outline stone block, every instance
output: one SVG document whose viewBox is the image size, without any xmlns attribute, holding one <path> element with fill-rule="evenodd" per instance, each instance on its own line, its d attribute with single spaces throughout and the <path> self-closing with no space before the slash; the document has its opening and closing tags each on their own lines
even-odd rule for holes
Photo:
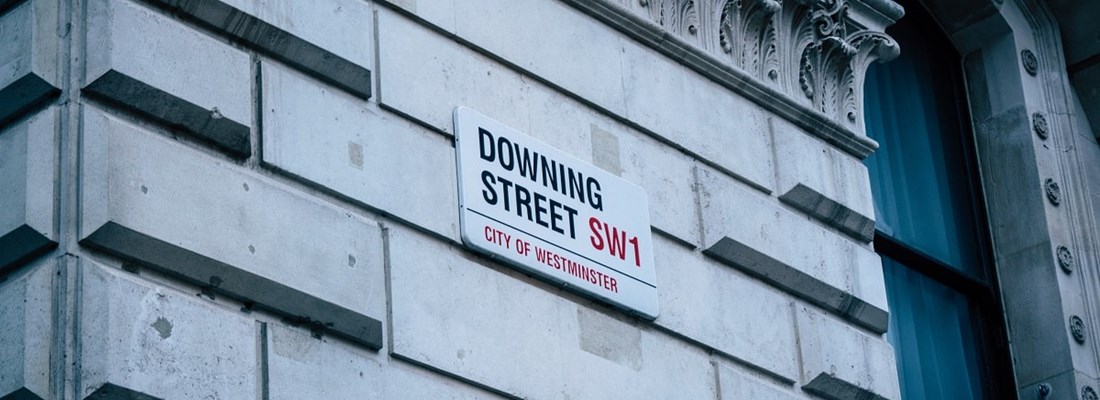
<svg viewBox="0 0 1100 400">
<path fill-rule="evenodd" d="M 56 260 L 50 258 L 7 278 L 0 286 L 0 340 L 0 394 L 1 399 L 50 399 L 50 350 L 53 337 L 52 322 L 54 276 L 57 270 Z"/>
<path fill-rule="evenodd" d="M 651 222 L 655 228 L 684 242 L 693 247 L 699 247 L 701 236 L 696 191 L 693 178 L 694 160 L 680 152 L 662 144 L 649 137 L 640 135 L 620 134 L 616 135 L 623 172 L 621 176 L 637 184 L 645 189 L 649 199 Z M 594 125 L 591 130 L 597 132 L 601 129 Z M 594 153 L 604 149 L 594 148 Z"/>
<path fill-rule="evenodd" d="M 1036 158 L 1034 151 L 1036 137 L 1030 126 L 1030 117 L 1025 107 L 1020 106 L 984 120 L 976 120 L 975 132 L 978 154 L 988 155 L 979 159 L 981 169 L 999 177 L 997 185 L 988 185 L 984 188 L 988 211 L 992 242 L 997 244 L 997 253 L 1009 254 L 1039 245 L 1050 240 L 1050 230 L 1035 228 L 1049 225 L 1050 219 L 1043 210 L 1050 205 L 1040 189 L 1045 177 L 1041 176 L 1039 162 L 1042 158 Z M 985 74 L 985 71 L 970 71 L 969 73 Z"/>
<path fill-rule="evenodd" d="M 800 397 L 764 381 L 732 367 L 721 363 L 714 363 L 717 370 L 718 386 L 720 395 L 718 400 L 742 400 L 746 399 L 759 400 L 798 400 Z"/>
<path fill-rule="evenodd" d="M 773 130 L 777 173 L 777 190 L 780 200 L 864 243 L 870 243 L 874 235 L 875 222 L 869 175 L 866 166 L 858 159 L 809 135 L 789 122 L 779 118 L 770 118 L 769 122 Z"/>
<path fill-rule="evenodd" d="M 901 398 L 892 347 L 881 337 L 870 336 L 827 315 L 804 306 L 797 306 L 798 346 L 802 363 L 802 377 L 800 384 L 803 390 L 830 399 L 842 400 L 885 399 L 895 400 Z"/>
<path fill-rule="evenodd" d="M 51 107 L 0 130 L 0 189 L 0 231 L 0 275 L 23 261 L 57 245 L 56 218 L 57 209 L 56 204 L 58 153 L 57 133 L 58 109 Z"/>
<path fill-rule="evenodd" d="M 624 42 L 622 62 L 625 67 L 623 82 L 626 92 L 626 111 L 625 118 L 705 159 L 730 174 L 759 189 L 769 193 L 774 189 L 775 174 L 773 163 L 772 141 L 768 125 L 769 115 L 753 102 L 736 94 L 653 50 L 632 42 Z"/>
<path fill-rule="evenodd" d="M 294 71 L 277 64 L 265 62 L 262 67 L 264 104 L 263 117 L 264 136 L 263 153 L 264 162 L 290 174 L 311 181 L 348 197 L 455 240 L 459 241 L 455 152 L 452 141 L 391 113 L 381 110 L 375 105 L 330 88 Z"/>
<path fill-rule="evenodd" d="M 502 2 L 494 0 L 466 0 L 454 2 L 455 35 L 525 70 L 555 84 L 617 114 L 625 115 L 623 79 L 623 66 L 620 59 L 624 39 L 616 30 L 589 17 L 579 10 L 559 1 L 517 0 Z"/>
<path fill-rule="evenodd" d="M 793 315 L 790 302 L 784 294 L 736 271 L 659 236 L 654 237 L 657 277 L 659 284 L 659 301 L 662 306 L 661 314 L 656 323 L 680 334 L 698 341 L 732 357 L 766 370 L 791 382 L 798 380 L 798 370 Z"/>
<path fill-rule="evenodd" d="M 217 31 L 262 51 L 268 55 L 309 73 L 363 99 L 371 97 L 371 75 L 367 67 L 372 66 L 373 20 L 368 3 L 360 0 L 328 0 L 321 2 L 305 2 L 289 0 L 150 0 L 208 26 Z"/>
<path fill-rule="evenodd" d="M 79 331 L 80 335 L 80 393 L 87 399 L 139 399 L 162 398 L 198 399 L 205 398 L 228 399 L 258 399 L 256 322 L 235 311 L 221 308 L 194 296 L 151 284 L 133 276 L 100 265 L 84 257 L 80 263 Z"/>
<path fill-rule="evenodd" d="M 453 111 L 458 106 L 467 106 L 521 131 L 529 132 L 528 89 L 527 81 L 517 73 L 462 45 L 387 9 L 379 8 L 377 12 L 379 59 L 379 104 L 447 133 L 453 134 Z"/>
<path fill-rule="evenodd" d="M 535 138 L 582 160 L 593 164 L 611 173 L 621 176 L 622 166 L 617 162 L 613 165 L 602 162 L 600 153 L 604 150 L 597 150 L 597 130 L 609 136 L 628 134 L 628 128 L 580 103 L 573 98 L 537 83 L 530 83 L 527 90 L 527 101 L 529 120 L 528 130 L 524 132 Z"/>
<path fill-rule="evenodd" d="M 309 197 L 268 179 L 260 178 L 224 161 L 158 135 L 142 130 L 87 106 L 83 110 L 83 131 L 81 177 L 81 243 L 137 260 L 198 282 L 214 293 L 227 294 L 285 314 L 294 319 L 376 348 L 381 347 L 381 323 L 377 319 L 385 310 L 381 230 L 378 224 Z"/>
<path fill-rule="evenodd" d="M 123 0 L 94 1 L 88 5 L 87 63 L 85 73 L 85 92 L 197 136 L 238 157 L 247 157 L 251 152 L 249 138 L 252 115 L 251 64 L 247 54 L 145 7 Z M 193 79 L 180 79 L 186 75 Z"/>
<path fill-rule="evenodd" d="M 266 324 L 265 341 L 265 358 L 268 374 L 268 398 L 274 400 L 285 399 L 383 399 L 381 393 L 382 365 L 377 361 L 339 342 L 315 338 L 307 331 L 297 330 L 274 324 Z"/>
<path fill-rule="evenodd" d="M 788 210 L 772 199 L 708 168 L 698 167 L 697 172 L 703 227 L 703 248 L 705 254 L 756 276 L 771 284 L 879 333 L 885 332 L 888 320 L 885 290 L 880 259 L 867 245 L 858 244 L 831 230 L 818 225 L 806 217 Z"/>
<path fill-rule="evenodd" d="M 39 0 L 29 0 L 21 3 L 6 11 L 0 11 L 0 32 L 3 32 L 4 39 L 0 41 L 0 125 L 14 119 L 27 110 L 60 93 L 58 80 L 57 61 L 59 54 L 59 38 L 57 34 L 58 6 L 57 1 Z"/>
<path fill-rule="evenodd" d="M 635 321 L 628 322 L 564 299 L 558 289 L 544 289 L 539 282 L 515 275 L 505 274 L 479 264 L 461 250 L 398 227 L 390 230 L 389 243 L 392 300 L 393 352 L 395 356 L 428 366 L 513 396 L 525 398 L 715 398 L 715 381 L 708 357 L 702 350 L 649 329 Z"/>
</svg>

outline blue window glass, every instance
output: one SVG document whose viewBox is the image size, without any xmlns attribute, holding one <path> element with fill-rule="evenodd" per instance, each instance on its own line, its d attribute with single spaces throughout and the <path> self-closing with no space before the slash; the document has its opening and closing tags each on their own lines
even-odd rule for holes
<svg viewBox="0 0 1100 400">
<path fill-rule="evenodd" d="M 959 68 L 958 61 L 938 57 L 946 50 L 925 40 L 903 19 L 890 33 L 902 46 L 902 55 L 887 64 L 875 65 L 868 72 L 865 84 L 866 123 L 868 134 L 881 145 L 867 160 L 872 178 L 872 187 L 875 197 L 876 228 L 887 235 L 952 267 L 975 276 L 982 276 L 971 190 L 963 155 L 964 128 L 961 124 L 951 68 Z"/>
<path fill-rule="evenodd" d="M 903 399 L 936 399 L 975 400 L 983 398 L 976 331 L 970 299 L 958 291 L 884 256 L 883 263 L 891 314 L 887 339 L 895 349 L 897 356 L 897 365 Z"/>
</svg>

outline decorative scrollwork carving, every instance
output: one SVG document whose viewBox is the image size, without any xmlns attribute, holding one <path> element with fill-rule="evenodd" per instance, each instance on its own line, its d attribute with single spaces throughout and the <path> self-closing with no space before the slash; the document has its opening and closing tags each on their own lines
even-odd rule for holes
<svg viewBox="0 0 1100 400">
<path fill-rule="evenodd" d="M 719 15 L 719 30 L 718 35 L 720 47 L 724 53 L 729 54 L 734 66 L 752 74 L 756 78 L 774 83 L 778 77 L 778 58 L 774 15 L 783 8 L 779 0 L 718 0 L 721 4 L 721 11 Z"/>
<path fill-rule="evenodd" d="M 892 59 L 900 53 L 898 46 L 891 38 L 883 33 L 858 28 L 847 17 L 849 6 L 845 0 L 808 1 L 804 0 L 802 7 L 808 10 L 795 14 L 802 16 L 802 21 L 796 20 L 796 24 L 808 24 L 812 29 L 796 28 L 795 32 L 800 32 L 801 48 L 798 76 L 799 88 L 815 109 L 849 125 L 859 125 L 861 119 L 860 112 L 862 101 L 862 76 L 869 64 L 876 59 Z"/>
<path fill-rule="evenodd" d="M 643 7 L 649 10 L 649 18 L 656 23 L 672 32 L 682 36 L 693 36 L 697 35 L 699 27 L 699 17 L 696 9 L 694 0 L 642 0 L 639 4 Z"/>
</svg>

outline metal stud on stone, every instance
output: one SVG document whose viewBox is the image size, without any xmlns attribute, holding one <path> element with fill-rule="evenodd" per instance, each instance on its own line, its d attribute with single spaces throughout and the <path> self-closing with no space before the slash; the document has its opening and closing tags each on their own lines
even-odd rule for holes
<svg viewBox="0 0 1100 400">
<path fill-rule="evenodd" d="M 1053 179 L 1049 179 L 1049 178 L 1045 181 L 1044 186 L 1046 193 L 1048 199 L 1052 205 L 1057 206 L 1060 204 L 1061 198 L 1060 187 Z"/>
<path fill-rule="evenodd" d="M 1021 60 L 1025 69 L 1027 73 L 1033 76 L 1037 76 L 1038 64 L 1037 59 L 1034 53 L 1030 49 L 1026 49 L 1021 51 Z"/>
<path fill-rule="evenodd" d="M 1100 400 L 1095 390 L 1090 386 L 1087 385 L 1082 388 L 1081 393 L 1081 400 Z"/>
<path fill-rule="evenodd" d="M 1045 117 L 1041 112 L 1037 112 L 1032 115 L 1033 123 L 1033 129 L 1037 136 L 1044 140 L 1047 139 L 1049 126 Z"/>
<path fill-rule="evenodd" d="M 1083 344 L 1085 341 L 1085 326 L 1083 320 L 1078 316 L 1074 315 L 1069 318 L 1069 327 L 1074 340 L 1080 344 Z"/>
<path fill-rule="evenodd" d="M 1058 246 L 1056 250 L 1056 254 L 1059 265 L 1063 271 L 1067 274 L 1072 273 L 1074 268 L 1074 260 L 1073 256 L 1068 248 L 1064 246 Z"/>
</svg>

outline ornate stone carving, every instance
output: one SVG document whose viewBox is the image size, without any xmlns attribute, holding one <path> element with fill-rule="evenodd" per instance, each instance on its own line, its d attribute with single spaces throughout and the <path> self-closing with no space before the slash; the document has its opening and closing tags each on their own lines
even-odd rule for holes
<svg viewBox="0 0 1100 400">
<path fill-rule="evenodd" d="M 1058 246 L 1056 250 L 1056 255 L 1058 263 L 1062 270 L 1067 274 L 1072 273 L 1074 268 L 1074 258 L 1072 254 L 1069 249 L 1065 246 Z"/>
<path fill-rule="evenodd" d="M 1073 315 L 1069 321 L 1069 326 L 1072 336 L 1077 343 L 1082 344 L 1085 342 L 1085 325 L 1083 320 L 1079 316 Z"/>
<path fill-rule="evenodd" d="M 721 4 L 721 11 L 719 15 L 719 29 L 718 33 L 719 45 L 723 52 L 730 55 L 733 65 L 749 73 L 754 77 L 770 84 L 778 83 L 779 71 L 778 46 L 774 15 L 783 8 L 779 0 L 718 0 L 715 4 Z"/>
<path fill-rule="evenodd" d="M 861 119 L 863 74 L 873 60 L 890 60 L 900 53 L 899 47 L 890 37 L 881 32 L 861 28 L 848 18 L 849 2 L 844 0 L 799 0 L 799 5 L 795 7 L 793 20 L 795 41 L 794 45 L 798 55 L 798 88 L 814 109 L 850 126 L 860 126 Z"/>
<path fill-rule="evenodd" d="M 1033 129 L 1037 136 L 1044 140 L 1047 139 L 1049 130 L 1048 122 L 1043 114 L 1039 112 L 1035 112 L 1032 116 L 1033 124 Z"/>
<path fill-rule="evenodd" d="M 699 17 L 696 7 L 695 0 L 641 0 L 639 4 L 648 11 L 649 19 L 668 30 L 686 39 L 690 42 L 699 42 L 695 39 L 687 39 L 697 35 L 699 30 Z"/>
<path fill-rule="evenodd" d="M 1021 51 L 1021 61 L 1027 73 L 1032 76 L 1036 76 L 1038 69 L 1038 63 L 1037 59 L 1035 55 L 1030 49 L 1025 49 Z"/>
<path fill-rule="evenodd" d="M 1061 194 L 1059 185 L 1052 179 L 1049 178 L 1045 180 L 1044 186 L 1045 190 L 1047 199 L 1052 205 L 1056 206 L 1060 205 L 1061 199 Z"/>
<path fill-rule="evenodd" d="M 1081 394 L 1081 400 L 1100 400 L 1095 390 L 1091 386 L 1085 385 L 1087 386 L 1082 387 Z"/>
</svg>

